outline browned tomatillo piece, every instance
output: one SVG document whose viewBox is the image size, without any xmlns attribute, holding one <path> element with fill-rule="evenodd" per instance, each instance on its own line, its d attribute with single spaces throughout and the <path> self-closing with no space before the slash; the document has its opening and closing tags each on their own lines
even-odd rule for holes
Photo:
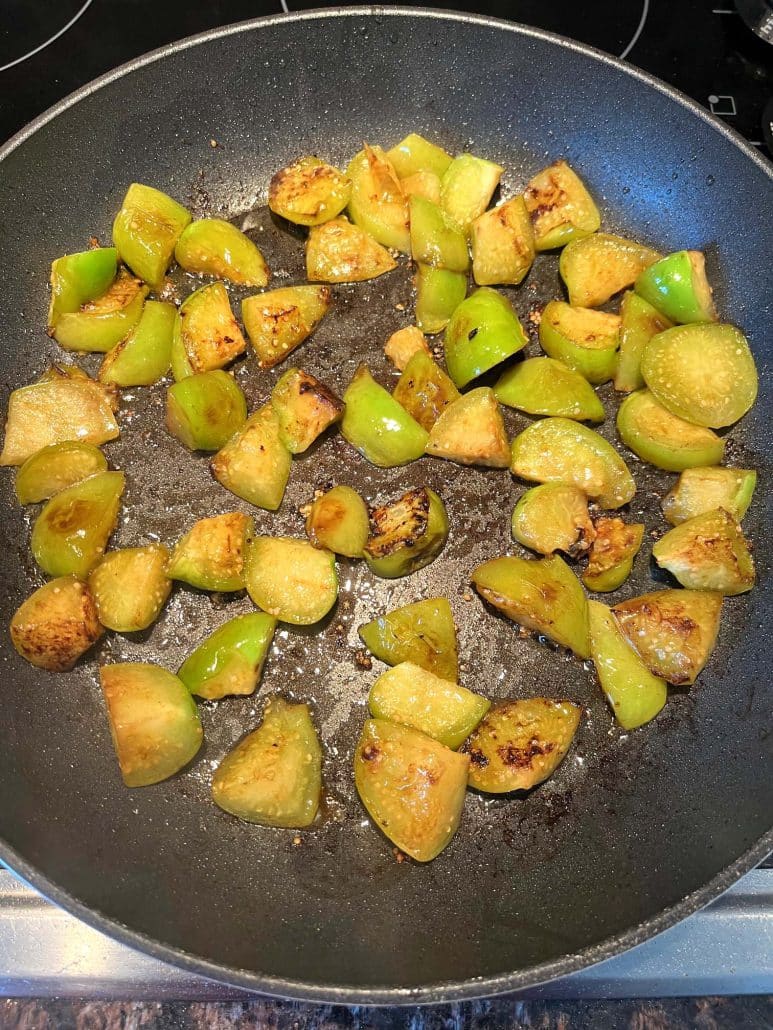
<svg viewBox="0 0 773 1030">
<path fill-rule="evenodd" d="M 13 646 L 22 657 L 36 667 L 56 672 L 69 671 L 77 661 L 99 638 L 103 631 L 99 621 L 94 599 L 87 585 L 74 576 L 66 576 L 48 581 L 21 604 L 11 620 L 10 633 Z"/>
</svg>

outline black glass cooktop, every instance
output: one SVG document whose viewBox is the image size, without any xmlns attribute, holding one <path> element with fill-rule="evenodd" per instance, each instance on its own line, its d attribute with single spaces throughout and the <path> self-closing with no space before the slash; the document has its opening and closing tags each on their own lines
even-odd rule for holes
<svg viewBox="0 0 773 1030">
<path fill-rule="evenodd" d="M 769 157 L 773 151 L 773 45 L 757 37 L 737 12 L 735 2 L 748 13 L 749 5 L 767 6 L 773 23 L 772 0 L 582 0 L 434 0 L 418 6 L 464 9 L 540 27 L 583 41 L 624 59 L 673 84 L 725 120 Z M 264 0 L 209 0 L 205 3 L 175 0 L 0 0 L 0 140 L 6 139 L 49 106 L 94 77 L 134 57 L 166 43 L 220 25 L 290 9 L 337 6 L 342 1 Z"/>
</svg>

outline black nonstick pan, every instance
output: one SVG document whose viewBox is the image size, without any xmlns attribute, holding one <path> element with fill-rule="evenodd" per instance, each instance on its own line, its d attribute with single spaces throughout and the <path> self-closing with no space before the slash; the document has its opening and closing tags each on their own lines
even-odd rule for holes
<svg viewBox="0 0 773 1030">
<path fill-rule="evenodd" d="M 425 483 L 445 497 L 451 520 L 450 542 L 439 561 L 405 580 L 377 581 L 360 564 L 341 562 L 339 604 L 320 630 L 280 629 L 257 696 L 201 706 L 207 745 L 189 770 L 155 787 L 127 791 L 119 779 L 97 680 L 98 662 L 149 659 L 174 670 L 201 636 L 250 604 L 179 587 L 153 630 L 130 637 L 111 635 L 70 675 L 40 674 L 16 656 L 3 632 L 0 683 L 0 857 L 51 898 L 98 928 L 152 954 L 214 978 L 292 998 L 392 1004 L 484 996 L 545 981 L 632 947 L 710 901 L 773 848 L 773 749 L 769 643 L 771 636 L 770 509 L 773 312 L 773 176 L 770 166 L 694 104 L 641 73 L 592 50 L 531 29 L 475 17 L 396 8 L 362 8 L 256 20 L 173 45 L 107 75 L 38 119 L 0 152 L 0 351 L 3 409 L 10 390 L 35 378 L 58 352 L 44 331 L 49 263 L 56 255 L 83 249 L 92 234 L 104 242 L 128 182 L 155 184 L 201 213 L 222 214 L 247 227 L 269 258 L 277 286 L 303 279 L 303 243 L 269 219 L 263 206 L 271 172 L 306 152 L 344 163 L 366 140 L 390 145 L 413 129 L 457 151 L 467 147 L 506 166 L 502 195 L 517 191 L 546 162 L 564 156 L 581 172 L 600 202 L 605 227 L 659 247 L 705 249 L 720 311 L 746 330 L 762 374 L 758 406 L 730 435 L 727 462 L 760 470 L 760 487 L 745 526 L 756 547 L 758 588 L 726 603 L 719 645 L 696 688 L 675 692 L 654 724 L 631 734 L 618 729 L 589 670 L 486 611 L 467 584 L 475 563 L 511 548 L 508 514 L 524 487 L 504 472 L 465 469 L 430 458 L 386 473 L 367 465 L 335 434 L 294 464 L 286 499 L 276 516 L 249 508 L 213 483 L 204 457 L 191 457 L 163 428 L 164 386 L 124 393 L 121 439 L 105 448 L 112 466 L 126 470 L 129 486 L 115 545 L 174 539 L 198 517 L 240 508 L 253 514 L 260 532 L 302 534 L 298 509 L 317 487 L 337 481 L 356 486 L 373 502 Z M 578 700 L 588 711 L 574 749 L 551 781 L 524 797 L 489 800 L 469 794 L 460 833 L 435 863 L 401 862 L 366 817 L 352 788 L 351 757 L 375 675 L 357 662 L 357 626 L 387 608 L 438 593 L 450 597 L 459 629 L 463 683 L 495 697 L 544 694 Z M 279 691 L 311 701 L 326 749 L 324 814 L 318 826 L 299 834 L 240 824 L 208 800 L 212 768 L 259 718 L 265 697 Z M 411 319 L 410 271 L 404 261 L 397 271 L 368 285 L 336 288 L 336 308 L 293 360 L 342 392 L 358 362 L 366 357 L 382 383 L 394 382 L 380 349 L 388 335 Z M 11 473 L 0 477 L 3 621 L 41 580 L 28 553 L 29 516 L 13 502 Z M 508 292 L 523 317 L 560 291 L 554 255 L 540 257 L 525 286 Z M 647 470 L 627 454 L 640 488 L 629 513 L 662 528 L 657 502 L 675 477 Z M 262 373 L 249 357 L 238 374 L 252 406 L 263 400 L 282 369 Z M 646 545 L 617 600 L 651 587 L 655 576 Z M 609 413 L 603 432 L 613 440 L 615 399 L 603 388 Z M 528 421 L 512 414 L 507 425 L 513 434 Z"/>
</svg>

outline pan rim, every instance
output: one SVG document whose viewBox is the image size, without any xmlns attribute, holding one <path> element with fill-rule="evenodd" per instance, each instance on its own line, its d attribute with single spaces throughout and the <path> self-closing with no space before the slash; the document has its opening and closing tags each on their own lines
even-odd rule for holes
<svg viewBox="0 0 773 1030">
<path fill-rule="evenodd" d="M 272 997 L 315 1003 L 381 1006 L 398 1005 L 424 1005 L 473 1000 L 531 988 L 571 974 L 620 954 L 658 935 L 718 897 L 773 850 L 773 826 L 755 844 L 699 888 L 639 924 L 574 953 L 516 971 L 458 981 L 441 981 L 410 988 L 320 984 L 256 973 L 220 964 L 158 941 L 88 906 L 52 881 L 0 838 L 0 861 L 47 898 L 96 930 L 156 959 L 214 981 Z M 632 65 L 595 48 L 554 33 L 497 18 L 431 8 L 371 5 L 341 8 L 337 7 L 271 15 L 222 26 L 170 43 L 131 60 L 87 83 L 42 113 L 0 147 L 0 164 L 48 122 L 101 88 L 145 66 L 201 44 L 287 22 L 370 16 L 452 21 L 507 31 L 519 36 L 547 42 L 594 59 L 640 81 L 685 108 L 742 152 L 773 183 L 773 165 L 737 133 L 680 91 Z"/>
</svg>

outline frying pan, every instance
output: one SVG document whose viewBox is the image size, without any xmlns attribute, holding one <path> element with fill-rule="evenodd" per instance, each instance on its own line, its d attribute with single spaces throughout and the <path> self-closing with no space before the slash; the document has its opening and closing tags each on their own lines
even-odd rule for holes
<svg viewBox="0 0 773 1030">
<path fill-rule="evenodd" d="M 761 470 L 761 485 L 745 526 L 756 544 L 759 584 L 751 594 L 727 601 L 718 649 L 693 691 L 675 692 L 655 723 L 630 735 L 618 729 L 586 668 L 485 610 L 469 593 L 469 572 L 479 561 L 510 548 L 508 515 L 523 488 L 505 473 L 465 468 L 429 459 L 390 472 L 373 469 L 333 433 L 295 463 L 286 499 L 278 516 L 253 511 L 259 532 L 301 534 L 297 509 L 317 486 L 344 481 L 379 502 L 424 482 L 446 497 L 452 534 L 442 559 L 406 580 L 378 582 L 358 563 L 340 562 L 341 599 L 321 629 L 280 629 L 257 697 L 201 705 L 207 745 L 189 770 L 158 786 L 128 791 L 120 784 L 97 682 L 97 662 L 146 659 L 174 669 L 201 637 L 250 603 L 177 588 L 162 619 L 146 634 L 107 637 L 95 656 L 66 676 L 44 675 L 20 661 L 4 637 L 0 766 L 0 857 L 53 900 L 122 941 L 205 975 L 276 995 L 357 1003 L 425 1002 L 482 996 L 546 981 L 636 945 L 714 898 L 773 848 L 773 760 L 767 643 L 771 635 L 770 552 L 763 535 L 769 516 L 773 242 L 771 168 L 734 134 L 662 84 L 591 49 L 533 30 L 484 18 L 396 8 L 363 8 L 263 19 L 205 34 L 134 61 L 73 95 L 10 142 L 0 164 L 2 394 L 32 379 L 57 352 L 44 333 L 47 270 L 54 255 L 83 248 L 92 233 L 104 241 L 127 183 L 148 181 L 203 212 L 233 216 L 264 247 L 280 284 L 303 279 L 302 243 L 269 219 L 262 205 L 271 171 L 309 151 L 342 163 L 366 140 L 390 144 L 415 129 L 457 151 L 467 146 L 507 166 L 502 195 L 518 189 L 544 163 L 563 155 L 583 174 L 601 203 L 605 227 L 669 249 L 705 248 L 720 310 L 745 328 L 762 370 L 761 396 L 753 412 L 729 434 L 728 462 Z M 399 863 L 354 796 L 350 760 L 374 676 L 356 663 L 357 626 L 387 608 L 437 593 L 450 597 L 459 628 L 463 683 L 495 697 L 541 694 L 575 699 L 588 710 L 575 748 L 551 780 L 526 796 L 491 800 L 469 794 L 460 833 L 434 864 Z M 326 746 L 324 811 L 319 825 L 302 834 L 244 825 L 208 801 L 212 767 L 259 718 L 265 696 L 279 690 L 311 702 Z M 124 393 L 122 439 L 106 448 L 112 464 L 129 472 L 125 511 L 114 540 L 116 547 L 158 538 L 171 542 L 196 518 L 246 506 L 212 483 L 205 458 L 188 454 L 162 428 L 164 388 Z M 380 349 L 388 334 L 410 320 L 410 278 L 406 266 L 368 285 L 336 288 L 336 309 L 293 360 L 341 391 L 365 356 L 382 382 L 391 382 Z M 1 477 L 4 620 L 40 580 L 27 553 L 30 516 L 13 504 L 10 475 Z M 526 286 L 509 292 L 522 316 L 560 291 L 554 256 L 540 256 Z M 649 471 L 628 455 L 640 486 L 628 515 L 659 526 L 658 499 L 674 477 Z M 263 400 L 280 372 L 260 372 L 249 358 L 238 372 L 252 406 Z M 656 574 L 645 552 L 614 601 L 651 587 Z M 508 413 L 511 433 L 528 419 Z"/>
</svg>

